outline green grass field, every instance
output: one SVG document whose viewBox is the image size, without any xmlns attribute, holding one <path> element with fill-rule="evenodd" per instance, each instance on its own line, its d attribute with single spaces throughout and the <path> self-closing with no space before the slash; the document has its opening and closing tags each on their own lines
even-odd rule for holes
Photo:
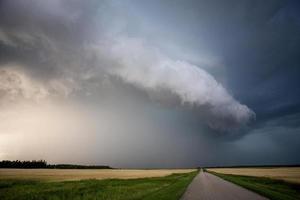
<svg viewBox="0 0 300 200">
<path fill-rule="evenodd" d="M 124 180 L 118 179 L 96 180 L 67 181 L 61 182 L 51 182 L 27 180 L 0 180 L 0 200 L 33 200 L 37 199 L 50 200 L 115 200 L 136 200 L 140 199 L 147 200 L 175 200 L 180 199 L 186 188 L 198 172 L 196 170 L 195 172 L 179 174 L 174 174 L 164 177 L 150 178 L 130 179 Z"/>
<path fill-rule="evenodd" d="M 300 185 L 298 184 L 289 183 L 282 180 L 276 180 L 268 178 L 263 177 L 245 176 L 239 175 L 223 174 L 209 171 L 209 172 L 226 180 L 234 183 L 248 189 L 260 194 L 263 196 L 270 198 L 272 200 L 299 200 L 300 198 Z"/>
</svg>

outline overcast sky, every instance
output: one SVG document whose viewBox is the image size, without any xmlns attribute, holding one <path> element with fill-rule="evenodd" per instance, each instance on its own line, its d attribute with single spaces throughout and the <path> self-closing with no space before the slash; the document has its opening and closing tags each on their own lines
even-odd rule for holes
<svg viewBox="0 0 300 200">
<path fill-rule="evenodd" d="M 17 159 L 21 160 L 44 159 L 52 163 L 104 164 L 116 167 L 189 167 L 215 165 L 288 164 L 300 164 L 300 136 L 300 1 L 258 0 L 231 0 L 227 1 L 207 0 L 91 0 L 87 1 L 75 0 L 1 0 L 0 8 L 0 159 Z"/>
</svg>

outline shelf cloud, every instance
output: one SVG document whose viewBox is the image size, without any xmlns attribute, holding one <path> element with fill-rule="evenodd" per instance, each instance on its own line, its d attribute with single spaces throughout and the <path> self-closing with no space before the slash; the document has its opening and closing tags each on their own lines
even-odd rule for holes
<svg viewBox="0 0 300 200">
<path fill-rule="evenodd" d="M 225 2 L 200 0 L 173 1 L 113 0 L 53 0 L 49 1 L 31 0 L 1 0 L 0 8 L 0 159 L 46 159 L 52 162 L 76 162 L 113 165 L 123 167 L 163 166 L 168 167 L 198 166 L 202 164 L 230 165 L 247 163 L 249 157 L 256 163 L 264 163 L 266 157 L 270 164 L 284 157 L 283 163 L 300 162 L 297 153 L 300 145 L 298 141 L 300 104 L 299 80 L 299 3 L 295 1 L 272 0 L 268 1 L 243 1 L 229 0 Z M 69 147 L 67 152 L 64 145 Z"/>
<path fill-rule="evenodd" d="M 106 71 L 110 74 L 121 78 L 125 83 L 134 85 L 136 87 L 149 93 L 159 91 L 165 91 L 176 96 L 180 99 L 179 105 L 195 107 L 198 112 L 202 113 L 203 118 L 211 128 L 222 131 L 237 128 L 246 124 L 251 120 L 255 118 L 255 113 L 245 105 L 240 104 L 236 99 L 234 99 L 222 85 L 216 81 L 214 77 L 204 70 L 199 67 L 182 60 L 174 60 L 166 56 L 156 48 L 146 44 L 143 40 L 135 38 L 126 38 L 122 37 L 107 45 L 95 48 L 100 55 L 99 64 L 104 59 L 108 61 L 104 65 Z M 160 95 L 166 95 L 166 93 L 160 93 Z M 159 97 L 157 99 L 163 99 Z"/>
<path fill-rule="evenodd" d="M 17 91 L 25 97 L 36 95 L 32 98 L 41 98 L 46 95 L 61 95 L 66 96 L 75 91 L 72 82 L 76 81 L 77 88 L 83 85 L 90 87 L 88 82 L 91 76 L 101 82 L 104 72 L 106 76 L 113 76 L 121 78 L 125 84 L 130 84 L 148 93 L 162 91 L 160 95 L 170 94 L 179 98 L 179 106 L 194 106 L 201 116 L 200 120 L 205 121 L 210 128 L 220 131 L 229 131 L 243 126 L 256 117 L 254 112 L 245 105 L 238 102 L 213 76 L 203 69 L 184 60 L 172 59 L 156 46 L 148 43 L 145 39 L 137 37 L 128 37 L 120 24 L 114 23 L 113 28 L 107 26 L 100 23 L 100 31 L 81 22 L 96 16 L 87 17 L 83 10 L 76 8 L 72 10 L 62 1 L 54 1 L 57 2 L 44 4 L 38 3 L 31 8 L 24 9 L 12 21 L 5 17 L 2 22 L 7 25 L 7 29 L 2 29 L 0 37 L 8 52 L 9 48 L 18 49 L 24 49 L 22 54 L 28 53 L 29 60 L 20 57 L 19 65 L 27 67 L 31 73 L 31 77 L 26 78 L 24 74 L 18 74 L 16 70 L 10 72 L 8 67 L 2 70 L 2 90 L 5 95 L 17 95 L 10 92 Z M 100 34 L 92 37 L 92 42 L 88 41 L 90 35 L 83 31 L 69 40 L 66 36 L 70 34 L 68 26 L 76 27 L 78 26 Z M 50 70 L 45 76 L 53 75 L 49 77 L 47 81 L 40 82 L 38 86 L 33 86 L 31 81 L 37 73 L 44 73 L 44 66 Z M 17 9 L 24 3 L 12 1 L 12 3 L 6 2 L 8 8 Z M 21 18 L 25 18 L 27 26 L 21 25 Z M 60 27 L 62 30 L 47 30 Z M 75 7 L 82 4 L 74 3 Z M 17 59 L 17 52 L 13 57 Z M 11 83 L 4 82 L 10 79 Z M 30 60 L 33 56 L 38 58 Z M 44 89 L 39 85 L 44 84 Z M 10 88 L 5 88 L 8 84 Z"/>
</svg>

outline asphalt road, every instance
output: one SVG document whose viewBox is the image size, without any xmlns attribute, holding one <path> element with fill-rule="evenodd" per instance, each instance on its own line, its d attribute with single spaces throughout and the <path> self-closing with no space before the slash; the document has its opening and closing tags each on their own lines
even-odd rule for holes
<svg viewBox="0 0 300 200">
<path fill-rule="evenodd" d="M 243 188 L 239 186 L 224 180 L 212 174 L 201 171 L 194 179 L 187 189 L 181 200 L 267 200 L 267 198 L 261 196 L 253 192 Z"/>
</svg>

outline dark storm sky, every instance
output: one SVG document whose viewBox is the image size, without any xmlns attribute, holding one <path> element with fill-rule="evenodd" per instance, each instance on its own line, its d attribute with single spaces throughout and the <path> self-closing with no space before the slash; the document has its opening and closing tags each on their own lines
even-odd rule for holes
<svg viewBox="0 0 300 200">
<path fill-rule="evenodd" d="M 43 1 L 33 0 L 1 0 L 0 5 L 0 110 L 0 159 L 46 159 L 53 163 L 64 162 L 94 164 L 107 164 L 118 167 L 187 167 L 203 165 L 294 164 L 299 163 L 300 137 L 300 2 L 272 0 L 266 1 L 231 0 L 227 1 L 181 0 L 155 0 L 151 1 L 131 0 L 92 1 L 64 0 Z"/>
</svg>

